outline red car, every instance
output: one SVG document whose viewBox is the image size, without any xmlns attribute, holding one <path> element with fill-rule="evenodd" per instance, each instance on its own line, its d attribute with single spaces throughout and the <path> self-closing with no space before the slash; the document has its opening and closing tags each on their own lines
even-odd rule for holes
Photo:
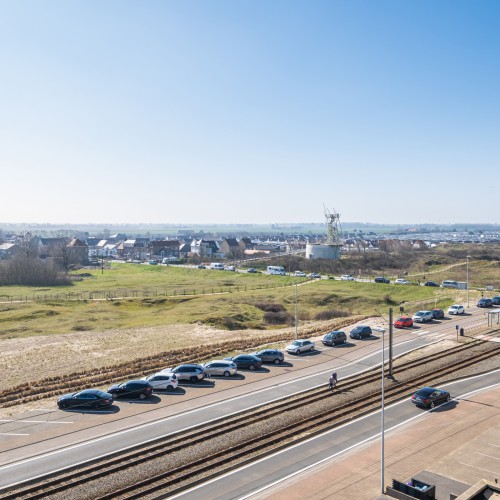
<svg viewBox="0 0 500 500">
<path fill-rule="evenodd" d="M 412 327 L 413 325 L 413 319 L 410 317 L 400 317 L 400 318 L 394 321 L 394 327 L 399 328 Z"/>
</svg>

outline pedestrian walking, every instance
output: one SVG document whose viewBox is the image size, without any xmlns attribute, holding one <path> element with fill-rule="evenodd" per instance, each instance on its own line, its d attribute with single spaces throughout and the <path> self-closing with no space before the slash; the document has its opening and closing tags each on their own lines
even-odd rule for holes
<svg viewBox="0 0 500 500">
<path fill-rule="evenodd" d="M 336 387 L 337 383 L 337 372 L 334 371 L 331 375 L 329 379 L 329 386 L 330 390 L 332 390 Z"/>
</svg>

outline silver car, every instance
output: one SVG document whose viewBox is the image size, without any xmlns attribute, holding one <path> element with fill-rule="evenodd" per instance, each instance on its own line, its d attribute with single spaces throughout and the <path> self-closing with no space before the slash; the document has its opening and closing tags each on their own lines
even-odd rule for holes
<svg viewBox="0 0 500 500">
<path fill-rule="evenodd" d="M 279 364 L 284 361 L 284 353 L 278 349 L 274 349 L 268 348 L 270 349 L 264 349 L 257 352 L 252 352 L 251 354 L 260 358 L 263 363 L 270 363 Z"/>
<path fill-rule="evenodd" d="M 229 377 L 237 374 L 237 368 L 236 364 L 230 361 L 222 360 L 215 360 L 209 362 L 202 365 L 206 374 L 211 376 L 214 375 Z"/>
<path fill-rule="evenodd" d="M 204 370 L 202 366 L 197 364 L 183 364 L 173 368 L 168 368 L 161 371 L 166 372 L 170 372 L 174 373 L 179 381 L 188 380 L 193 383 L 203 380 L 205 378 L 205 374 Z"/>
<path fill-rule="evenodd" d="M 313 341 L 301 339 L 293 342 L 284 349 L 290 353 L 299 355 L 304 352 L 308 351 L 312 351 L 315 349 L 315 345 Z"/>
<path fill-rule="evenodd" d="M 412 318 L 414 322 L 421 322 L 419 323 L 429 322 L 433 321 L 433 316 L 432 312 L 427 310 L 422 310 L 424 311 L 418 311 L 414 314 Z"/>
</svg>

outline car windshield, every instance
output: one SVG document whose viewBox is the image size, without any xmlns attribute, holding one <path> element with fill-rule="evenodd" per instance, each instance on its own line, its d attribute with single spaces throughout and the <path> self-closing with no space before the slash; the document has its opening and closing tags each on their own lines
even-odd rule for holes
<svg viewBox="0 0 500 500">
<path fill-rule="evenodd" d="M 408 320 L 407 319 L 409 318 L 401 317 L 396 321 L 400 322 L 404 322 Z"/>
<path fill-rule="evenodd" d="M 416 395 L 420 396 L 421 397 L 427 397 L 431 395 L 434 390 L 435 389 L 430 388 L 427 388 L 417 391 Z"/>
<path fill-rule="evenodd" d="M 301 346 L 302 344 L 303 343 L 299 341 L 295 341 L 291 344 L 297 346 Z"/>
</svg>

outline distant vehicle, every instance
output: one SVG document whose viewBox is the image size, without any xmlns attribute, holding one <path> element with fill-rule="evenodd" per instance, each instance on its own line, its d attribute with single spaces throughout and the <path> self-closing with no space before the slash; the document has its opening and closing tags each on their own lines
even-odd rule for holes
<svg viewBox="0 0 500 500">
<path fill-rule="evenodd" d="M 374 280 L 375 283 L 383 283 L 387 284 L 390 283 L 390 280 L 384 277 L 380 276 L 378 278 L 377 276 Z"/>
<path fill-rule="evenodd" d="M 247 271 L 247 273 L 258 273 L 257 269 L 255 268 L 249 268 Z"/>
<path fill-rule="evenodd" d="M 311 351 L 315 350 L 315 342 L 308 340 L 300 339 L 293 342 L 284 349 L 290 353 L 299 355 L 304 352 Z"/>
<path fill-rule="evenodd" d="M 286 274 L 285 269 L 284 267 L 280 266 L 267 266 L 267 274 L 278 275 L 282 275 L 284 276 Z"/>
<path fill-rule="evenodd" d="M 226 361 L 232 361 L 236 365 L 238 369 L 248 369 L 252 371 L 256 369 L 260 369 L 262 365 L 262 361 L 259 357 L 249 354 L 239 354 L 239 355 L 232 357 L 225 358 Z"/>
<path fill-rule="evenodd" d="M 200 264 L 196 267 L 199 269 L 206 269 L 206 266 L 202 264 Z"/>
<path fill-rule="evenodd" d="M 158 261 L 153 259 L 152 259 L 148 261 L 149 265 L 157 265 L 158 263 Z"/>
<path fill-rule="evenodd" d="M 424 387 L 413 394 L 411 398 L 412 403 L 418 406 L 433 408 L 438 404 L 451 401 L 450 393 L 447 391 L 430 387 Z"/>
<path fill-rule="evenodd" d="M 179 258 L 174 256 L 169 256 L 171 257 L 166 257 L 162 259 L 162 264 L 178 263 L 179 262 Z"/>
<path fill-rule="evenodd" d="M 176 375 L 171 373 L 163 372 L 159 372 L 152 375 L 140 379 L 148 382 L 152 385 L 154 390 L 165 390 L 170 392 L 176 390 L 178 386 L 178 381 Z"/>
<path fill-rule="evenodd" d="M 453 288 L 458 289 L 458 283 L 457 281 L 449 280 L 445 280 L 443 281 L 442 282 L 442 287 L 447 288 Z"/>
<path fill-rule="evenodd" d="M 421 323 L 430 322 L 433 320 L 433 315 L 431 311 L 425 310 L 421 310 L 423 311 L 417 311 L 413 316 L 413 321 Z"/>
<path fill-rule="evenodd" d="M 333 331 L 328 333 L 323 337 L 322 342 L 323 344 L 328 346 L 332 346 L 345 343 L 347 342 L 347 337 L 344 331 Z"/>
<path fill-rule="evenodd" d="M 401 328 L 412 327 L 413 325 L 413 319 L 410 317 L 401 317 L 397 319 L 396 319 L 393 324 L 395 328 Z"/>
<path fill-rule="evenodd" d="M 205 375 L 204 369 L 202 365 L 196 364 L 181 364 L 174 368 L 162 370 L 163 371 L 174 373 L 179 381 L 184 380 L 188 380 L 193 383 L 197 382 L 204 379 Z"/>
<path fill-rule="evenodd" d="M 220 263 L 211 263 L 210 265 L 210 269 L 217 270 L 224 270 L 225 268 L 224 264 Z"/>
<path fill-rule="evenodd" d="M 500 296 L 494 296 L 496 297 L 492 297 L 492 301 L 494 305 L 500 305 Z"/>
<path fill-rule="evenodd" d="M 436 308 L 431 311 L 434 319 L 440 319 L 444 318 L 444 312 L 442 309 Z"/>
<path fill-rule="evenodd" d="M 307 276 L 306 273 L 303 272 L 299 270 L 296 270 L 294 274 L 294 276 L 299 277 L 305 277 Z"/>
<path fill-rule="evenodd" d="M 399 278 L 401 279 L 396 279 L 394 282 L 394 284 L 401 285 L 409 285 L 411 284 L 410 281 L 406 280 L 407 279 L 403 279 Z"/>
<path fill-rule="evenodd" d="M 424 284 L 424 286 L 436 287 L 440 287 L 441 286 L 437 283 L 433 281 L 426 281 Z"/>
<path fill-rule="evenodd" d="M 284 353 L 277 349 L 264 349 L 259 351 L 251 353 L 253 355 L 261 359 L 263 363 L 270 363 L 279 364 L 284 361 Z"/>
<path fill-rule="evenodd" d="M 372 336 L 372 330 L 370 326 L 361 325 L 356 327 L 350 332 L 350 337 L 354 339 L 359 339 L 368 338 Z"/>
<path fill-rule="evenodd" d="M 476 303 L 477 307 L 485 308 L 490 307 L 491 307 L 495 304 L 493 304 L 493 300 L 489 298 L 482 298 Z"/>
<path fill-rule="evenodd" d="M 317 273 L 310 273 L 309 276 L 310 278 L 315 279 L 320 279 L 321 277 L 321 275 Z"/>
<path fill-rule="evenodd" d="M 232 266 L 226 266 L 225 269 L 227 271 L 231 271 L 235 272 L 236 271 L 236 267 L 231 265 Z"/>
<path fill-rule="evenodd" d="M 144 380 L 132 380 L 119 384 L 115 384 L 110 387 L 107 392 L 111 394 L 116 398 L 122 397 L 131 398 L 135 398 L 144 399 L 152 395 L 153 391 L 153 386 L 148 382 Z"/>
<path fill-rule="evenodd" d="M 447 313 L 453 315 L 465 314 L 465 310 L 463 306 L 461 305 L 453 305 L 449 307 Z"/>
<path fill-rule="evenodd" d="M 349 274 L 344 274 L 346 275 L 341 275 L 341 280 L 350 281 L 354 281 L 354 278 Z"/>
<path fill-rule="evenodd" d="M 80 407 L 90 409 L 96 409 L 104 407 L 110 407 L 113 403 L 113 395 L 104 391 L 93 389 L 87 389 L 78 392 L 62 395 L 57 398 L 57 404 L 60 409 L 75 407 Z"/>
<path fill-rule="evenodd" d="M 227 360 L 215 360 L 209 362 L 202 365 L 204 369 L 205 373 L 211 376 L 216 375 L 227 377 L 237 374 L 237 366 L 234 362 Z"/>
</svg>

